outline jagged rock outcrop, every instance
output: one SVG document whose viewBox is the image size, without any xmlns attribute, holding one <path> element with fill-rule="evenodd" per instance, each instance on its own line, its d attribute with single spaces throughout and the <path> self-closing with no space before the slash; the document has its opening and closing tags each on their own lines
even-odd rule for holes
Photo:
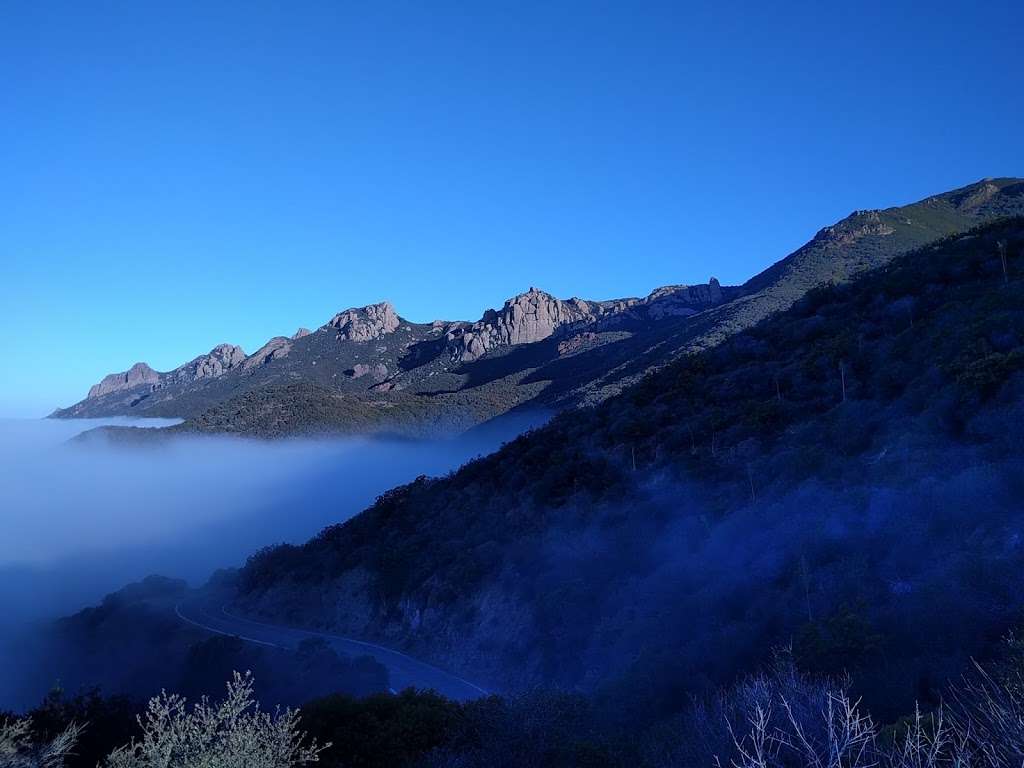
<svg viewBox="0 0 1024 768">
<path fill-rule="evenodd" d="M 292 340 L 296 340 L 302 338 L 311 334 L 310 330 L 304 327 L 300 327 L 291 337 Z"/>
<path fill-rule="evenodd" d="M 886 236 L 891 235 L 896 231 L 893 227 L 882 219 L 882 212 L 878 210 L 863 210 L 853 212 L 850 216 L 836 224 L 821 229 L 812 240 L 811 244 L 818 243 L 833 246 L 848 246 L 867 236 Z"/>
<path fill-rule="evenodd" d="M 360 308 L 351 308 L 337 314 L 324 327 L 337 330 L 337 339 L 362 342 L 374 340 L 393 332 L 399 327 L 400 321 L 392 305 L 387 301 Z"/>
<path fill-rule="evenodd" d="M 272 338 L 258 350 L 246 359 L 243 364 L 243 370 L 248 370 L 266 364 L 272 360 L 285 357 L 290 351 L 292 347 L 292 339 L 282 336 Z"/>
<path fill-rule="evenodd" d="M 359 363 L 345 373 L 352 378 L 358 379 L 368 375 L 372 375 L 375 381 L 380 382 L 386 379 L 389 372 L 387 366 L 383 364 L 370 365 Z"/>
<path fill-rule="evenodd" d="M 218 377 L 240 365 L 245 361 L 246 355 L 240 346 L 228 344 L 219 344 L 205 355 L 200 356 L 162 376 L 161 384 L 176 383 L 190 383 L 199 379 Z"/>
<path fill-rule="evenodd" d="M 629 320 L 646 319 L 655 320 L 667 317 L 691 315 L 722 302 L 724 297 L 720 284 L 714 277 L 708 284 L 693 286 L 678 285 L 660 288 L 643 299 L 630 298 L 596 302 L 573 298 L 564 301 L 535 288 L 509 299 L 501 310 L 488 310 L 477 323 L 450 323 L 444 329 L 446 347 L 453 362 L 470 362 L 479 358 L 495 347 L 540 341 L 554 334 L 599 321 L 599 325 L 613 327 Z"/>
<path fill-rule="evenodd" d="M 531 286 L 529 291 L 509 299 L 500 310 L 488 310 L 478 322 L 470 324 L 453 323 L 445 331 L 446 347 L 453 361 L 470 362 L 478 358 L 496 346 L 537 342 L 549 337 L 558 329 L 564 326 L 594 321 L 601 313 L 600 305 L 575 298 L 564 301 Z"/>
<path fill-rule="evenodd" d="M 129 390 L 145 386 L 152 390 L 173 384 L 188 384 L 200 379 L 217 377 L 243 364 L 247 357 L 241 347 L 228 344 L 220 344 L 213 348 L 210 352 L 166 373 L 157 372 L 145 363 L 138 363 L 126 372 L 108 375 L 99 383 L 90 388 L 86 399 L 97 398 L 114 392 Z"/>
<path fill-rule="evenodd" d="M 711 276 L 709 283 L 691 286 L 686 285 L 666 286 L 653 291 L 644 301 L 645 313 L 648 319 L 656 320 L 668 317 L 692 315 L 708 307 L 723 303 L 723 293 L 719 281 Z"/>
<path fill-rule="evenodd" d="M 160 381 L 161 375 L 144 362 L 140 362 L 133 365 L 128 371 L 106 375 L 100 382 L 89 389 L 87 398 L 96 398 L 113 392 L 130 389 L 145 385 L 157 385 Z"/>
</svg>

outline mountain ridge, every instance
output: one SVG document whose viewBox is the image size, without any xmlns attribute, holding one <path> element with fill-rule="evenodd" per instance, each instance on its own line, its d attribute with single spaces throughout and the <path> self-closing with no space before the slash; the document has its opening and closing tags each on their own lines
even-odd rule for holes
<svg viewBox="0 0 1024 768">
<path fill-rule="evenodd" d="M 312 409 L 341 415 L 335 405 L 337 395 L 350 398 L 352 424 L 331 420 L 319 426 L 278 398 L 278 407 L 297 416 L 291 433 L 285 423 L 272 435 L 317 431 L 374 431 L 381 402 L 408 408 L 417 421 L 398 428 L 420 435 L 423 425 L 448 422 L 444 409 L 464 406 L 482 422 L 519 408 L 555 410 L 597 404 L 681 355 L 713 346 L 791 305 L 808 291 L 821 284 L 842 283 L 930 241 L 1008 215 L 1024 213 L 1024 181 L 1014 178 L 987 179 L 900 207 L 859 211 L 819 231 L 803 246 L 739 286 L 723 287 L 712 277 L 707 284 L 653 289 L 646 297 L 591 301 L 578 298 L 559 299 L 535 287 L 508 300 L 498 309 L 487 309 L 478 320 L 410 323 L 387 301 L 341 311 L 313 333 L 275 337 L 243 360 L 196 364 L 204 355 L 157 380 L 144 368 L 105 377 L 100 394 L 54 412 L 55 417 L 132 415 L 182 418 L 195 431 L 251 431 L 256 412 L 246 411 L 258 401 L 260 412 L 272 412 L 275 398 L 288 397 L 288 385 L 301 381 L 320 387 L 317 407 L 303 390 L 303 401 Z M 240 412 L 245 430 L 233 430 L 225 413 Z M 248 397 L 253 390 L 265 390 L 258 398 Z"/>
</svg>

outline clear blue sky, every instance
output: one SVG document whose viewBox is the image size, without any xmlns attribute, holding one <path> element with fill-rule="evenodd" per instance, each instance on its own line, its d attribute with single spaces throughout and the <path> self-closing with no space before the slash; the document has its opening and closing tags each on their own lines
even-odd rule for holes
<svg viewBox="0 0 1024 768">
<path fill-rule="evenodd" d="M 639 294 L 665 283 L 744 280 L 853 209 L 899 204 L 988 176 L 1024 175 L 1024 2 L 835 3 L 537 2 L 246 2 L 30 2 L 5 4 L 0 38 L 0 414 L 40 414 L 75 401 L 102 375 L 143 359 L 164 371 L 225 340 L 253 350 L 270 336 L 321 324 L 339 309 L 387 298 L 409 319 L 474 318 L 532 284 L 557 294 L 600 298 Z"/>
</svg>

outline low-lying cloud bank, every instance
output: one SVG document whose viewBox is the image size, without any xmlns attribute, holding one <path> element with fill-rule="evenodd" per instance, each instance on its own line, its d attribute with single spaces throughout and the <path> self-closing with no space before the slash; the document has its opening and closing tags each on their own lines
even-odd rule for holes
<svg viewBox="0 0 1024 768">
<path fill-rule="evenodd" d="M 216 568 L 241 564 L 250 553 L 270 543 L 303 541 L 325 526 L 357 514 L 383 491 L 423 474 L 442 474 L 495 447 L 541 419 L 534 416 L 505 421 L 501 427 L 452 440 L 420 442 L 359 438 L 270 442 L 212 437 L 176 437 L 156 446 L 135 447 L 92 441 L 78 445 L 67 441 L 84 430 L 109 423 L 159 427 L 175 423 L 167 420 L 37 421 L 0 419 L 0 644 L 32 622 L 71 612 L 130 582 L 155 572 L 200 583 Z M 0 708 L 9 704 L 14 683 L 5 684 L 17 662 L 6 652 L 7 670 L 0 668 Z"/>
</svg>

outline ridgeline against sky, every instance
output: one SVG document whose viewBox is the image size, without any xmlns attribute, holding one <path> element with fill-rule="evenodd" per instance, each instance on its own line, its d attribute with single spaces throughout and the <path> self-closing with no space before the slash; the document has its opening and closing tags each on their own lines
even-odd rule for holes
<svg viewBox="0 0 1024 768">
<path fill-rule="evenodd" d="M 0 329 L 6 342 L 0 370 L 0 414 L 39 415 L 79 399 L 90 384 L 140 358 L 165 371 L 221 341 L 253 351 L 268 338 L 318 323 L 341 308 L 390 299 L 412 321 L 472 317 L 530 286 L 597 299 L 644 294 L 655 285 L 702 282 L 714 274 L 726 285 L 739 284 L 854 209 L 902 204 L 988 176 L 1023 175 L 1020 41 L 1024 10 L 1011 0 L 968 7 L 950 2 L 771 7 L 709 3 L 537 3 L 485 9 L 457 3 L 302 4 L 28 5 L 8 9 L 0 33 L 0 265 Z"/>
</svg>

